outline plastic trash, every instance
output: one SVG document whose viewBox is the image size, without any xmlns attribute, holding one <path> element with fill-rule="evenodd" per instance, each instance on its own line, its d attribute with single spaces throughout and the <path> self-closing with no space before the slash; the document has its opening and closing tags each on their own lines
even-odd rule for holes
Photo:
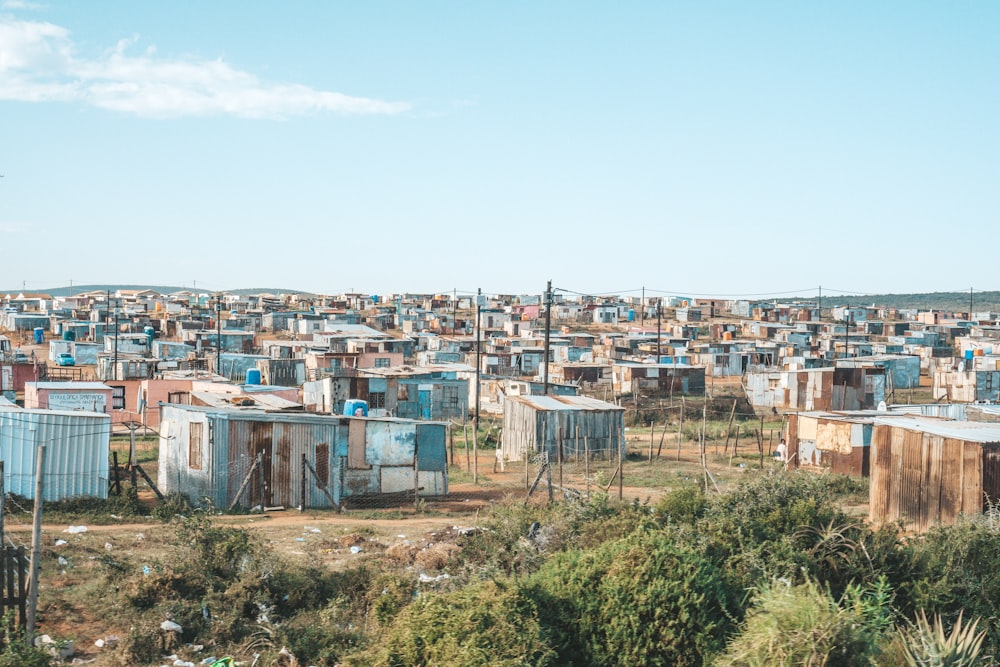
<svg viewBox="0 0 1000 667">
<path fill-rule="evenodd" d="M 88 530 L 87 526 L 83 525 L 77 526 L 71 525 L 63 531 L 70 534 L 78 534 L 86 532 Z"/>
<path fill-rule="evenodd" d="M 143 574 L 147 576 L 152 572 L 151 568 L 147 565 L 143 565 L 142 570 Z"/>
<path fill-rule="evenodd" d="M 57 539 L 55 543 L 55 547 L 66 545 L 68 542 L 65 540 L 61 539 Z"/>
<path fill-rule="evenodd" d="M 165 631 L 177 632 L 178 633 L 182 632 L 182 626 L 170 620 L 166 620 L 161 623 L 160 628 Z"/>
<path fill-rule="evenodd" d="M 357 554 L 362 552 L 362 548 L 358 546 L 351 546 L 349 551 L 353 554 Z"/>
</svg>

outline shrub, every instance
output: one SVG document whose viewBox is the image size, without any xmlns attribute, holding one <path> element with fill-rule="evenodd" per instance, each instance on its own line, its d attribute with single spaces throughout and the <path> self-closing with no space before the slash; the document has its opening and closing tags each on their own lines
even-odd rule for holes
<svg viewBox="0 0 1000 667">
<path fill-rule="evenodd" d="M 921 538 L 911 541 L 906 552 L 910 558 L 907 576 L 900 587 L 901 609 L 908 617 L 915 617 L 922 609 L 933 615 L 940 615 L 944 623 L 955 625 L 962 611 L 970 617 L 989 619 L 1000 619 L 1000 532 L 986 517 L 964 519 L 956 524 L 932 529 Z M 1000 627 L 995 623 L 988 623 L 985 628 L 987 635 L 984 644 L 987 653 L 996 654 L 1000 649 Z"/>
<path fill-rule="evenodd" d="M 407 607 L 382 639 L 379 646 L 367 654 L 359 654 L 348 660 L 348 664 L 362 664 L 377 667 L 399 667 L 415 665 L 498 666 L 546 665 L 553 664 L 554 654 L 546 640 L 536 604 L 512 583 L 484 582 L 449 594 L 422 597 Z"/>
<path fill-rule="evenodd" d="M 655 511 L 661 521 L 669 521 L 675 523 L 692 524 L 704 515 L 707 505 L 706 496 L 700 484 L 689 483 L 673 489 L 660 498 L 655 505 Z"/>
<path fill-rule="evenodd" d="M 526 582 L 526 589 L 544 615 L 540 616 L 563 663 L 595 665 L 630 664 L 657 665 L 699 665 L 724 643 L 740 593 L 720 577 L 720 573 L 702 554 L 685 544 L 688 536 L 660 530 L 638 532 L 598 549 L 568 552 L 555 557 Z"/>
<path fill-rule="evenodd" d="M 171 492 L 150 511 L 151 516 L 163 522 L 168 522 L 177 517 L 186 517 L 191 515 L 195 511 L 188 497 L 180 492 Z"/>
<path fill-rule="evenodd" d="M 814 580 L 809 580 L 797 586 L 790 586 L 782 582 L 775 582 L 763 588 L 756 598 L 740 634 L 731 641 L 725 654 L 717 663 L 720 667 L 757 666 L 796 667 L 801 666 L 862 667 L 876 664 L 882 638 L 891 626 L 891 600 L 884 588 L 873 592 L 854 588 L 838 602 Z"/>
</svg>

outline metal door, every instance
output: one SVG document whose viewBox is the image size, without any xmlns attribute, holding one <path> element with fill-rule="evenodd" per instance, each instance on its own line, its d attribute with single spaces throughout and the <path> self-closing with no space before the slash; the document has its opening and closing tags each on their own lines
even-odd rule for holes
<svg viewBox="0 0 1000 667">
<path fill-rule="evenodd" d="M 431 420 L 432 394 L 431 389 L 421 386 L 418 390 L 418 406 L 420 419 Z"/>
</svg>

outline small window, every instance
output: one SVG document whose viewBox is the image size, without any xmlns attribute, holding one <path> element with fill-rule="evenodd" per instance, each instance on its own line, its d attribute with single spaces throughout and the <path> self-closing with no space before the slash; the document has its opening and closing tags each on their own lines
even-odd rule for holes
<svg viewBox="0 0 1000 667">
<path fill-rule="evenodd" d="M 385 409 L 385 399 L 386 397 L 385 392 L 371 392 L 369 395 L 369 409 Z"/>
<path fill-rule="evenodd" d="M 454 386 L 442 386 L 442 405 L 446 408 L 456 409 L 460 407 L 459 392 L 458 387 Z"/>
<path fill-rule="evenodd" d="M 110 385 L 112 389 L 112 410 L 125 410 L 125 396 L 126 386 Z"/>
<path fill-rule="evenodd" d="M 189 468 L 194 469 L 202 469 L 202 447 L 204 427 L 204 423 L 189 423 L 189 445 L 188 458 Z"/>
<path fill-rule="evenodd" d="M 385 368 L 390 367 L 390 358 L 384 358 L 380 357 L 375 359 L 375 368 Z"/>
</svg>

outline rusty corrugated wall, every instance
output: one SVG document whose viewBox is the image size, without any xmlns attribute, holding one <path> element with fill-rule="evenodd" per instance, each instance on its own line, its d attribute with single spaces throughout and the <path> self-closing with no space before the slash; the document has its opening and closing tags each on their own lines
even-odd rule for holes
<svg viewBox="0 0 1000 667">
<path fill-rule="evenodd" d="M 872 442 L 869 520 L 877 526 L 900 519 L 909 530 L 923 531 L 937 524 L 952 524 L 962 515 L 979 514 L 983 508 L 983 491 L 1000 487 L 1000 458 L 995 451 L 996 445 L 984 445 L 886 425 L 875 425 Z"/>
</svg>

